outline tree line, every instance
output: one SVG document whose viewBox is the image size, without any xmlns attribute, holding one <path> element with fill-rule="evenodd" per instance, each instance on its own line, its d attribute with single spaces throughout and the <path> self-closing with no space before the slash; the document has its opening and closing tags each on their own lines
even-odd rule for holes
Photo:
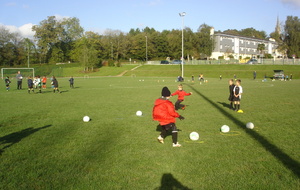
<svg viewBox="0 0 300 190">
<path fill-rule="evenodd" d="M 80 62 L 86 69 L 100 66 L 105 61 L 112 65 L 116 62 L 121 61 L 137 60 L 141 61 L 150 60 L 163 60 L 169 57 L 172 59 L 181 59 L 181 37 L 182 31 L 174 29 L 170 30 L 157 31 L 153 28 L 146 27 L 143 29 L 131 29 L 126 33 L 119 30 L 106 30 L 103 35 L 90 31 L 84 31 L 79 19 L 74 17 L 57 20 L 55 16 L 50 16 L 31 29 L 35 32 L 34 39 L 23 38 L 17 33 L 13 33 L 6 29 L 4 26 L 0 27 L 0 66 L 5 66 L 25 65 L 29 60 L 30 64 L 47 63 Z M 231 29 L 223 31 L 225 33 L 250 37 L 254 37 L 262 39 L 273 38 L 279 43 L 279 50 L 289 57 L 300 57 L 300 19 L 296 16 L 288 16 L 281 31 L 276 30 L 268 36 L 265 31 L 259 31 L 253 28 L 248 28 L 240 30 Z M 214 42 L 210 34 L 211 26 L 204 23 L 194 33 L 188 26 L 184 30 L 184 58 L 202 59 L 210 57 L 211 53 L 214 48 Z"/>
</svg>

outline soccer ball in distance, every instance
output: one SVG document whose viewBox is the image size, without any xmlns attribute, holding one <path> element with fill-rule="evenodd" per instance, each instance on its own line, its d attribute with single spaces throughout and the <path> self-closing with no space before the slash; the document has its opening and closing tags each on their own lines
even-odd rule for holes
<svg viewBox="0 0 300 190">
<path fill-rule="evenodd" d="M 226 133 L 230 131 L 230 130 L 229 126 L 225 125 L 224 124 L 221 128 L 221 132 Z"/>
<path fill-rule="evenodd" d="M 251 129 L 255 128 L 254 127 L 254 124 L 252 122 L 248 122 L 246 125 L 246 128 Z"/>
<path fill-rule="evenodd" d="M 191 140 L 195 141 L 199 140 L 199 134 L 196 132 L 191 132 L 189 136 Z"/>
<path fill-rule="evenodd" d="M 84 116 L 83 119 L 84 122 L 89 122 L 90 120 L 89 116 Z"/>
<path fill-rule="evenodd" d="M 142 116 L 143 115 L 142 111 L 137 111 L 136 114 L 138 116 Z"/>
</svg>

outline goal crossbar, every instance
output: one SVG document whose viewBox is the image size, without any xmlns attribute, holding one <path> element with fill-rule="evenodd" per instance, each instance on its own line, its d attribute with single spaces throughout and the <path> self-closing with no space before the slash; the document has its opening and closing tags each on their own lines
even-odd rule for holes
<svg viewBox="0 0 300 190">
<path fill-rule="evenodd" d="M 1 78 L 4 79 L 4 70 L 32 70 L 32 74 L 33 72 L 32 76 L 33 75 L 32 77 L 35 77 L 35 72 L 34 68 L 1 68 Z"/>
</svg>

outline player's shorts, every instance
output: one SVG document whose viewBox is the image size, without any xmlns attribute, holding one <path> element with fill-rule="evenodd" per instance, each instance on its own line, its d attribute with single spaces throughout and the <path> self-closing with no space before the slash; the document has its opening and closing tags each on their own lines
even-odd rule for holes
<svg viewBox="0 0 300 190">
<path fill-rule="evenodd" d="M 233 95 L 230 95 L 228 99 L 229 101 L 233 101 L 234 97 Z"/>
<path fill-rule="evenodd" d="M 46 83 L 41 83 L 44 85 L 46 85 Z"/>
<path fill-rule="evenodd" d="M 6 84 L 6 87 L 9 87 L 9 84 Z"/>
<path fill-rule="evenodd" d="M 172 133 L 174 133 L 178 132 L 177 129 L 176 125 L 174 124 L 176 123 L 171 123 L 169 124 L 160 126 L 165 130 L 167 131 L 171 129 L 172 129 Z"/>
<path fill-rule="evenodd" d="M 31 88 L 29 89 L 33 88 L 33 85 L 29 85 L 28 88 Z"/>
<path fill-rule="evenodd" d="M 237 97 L 234 96 L 233 99 L 233 101 L 240 101 L 240 97 L 239 96 Z"/>
</svg>

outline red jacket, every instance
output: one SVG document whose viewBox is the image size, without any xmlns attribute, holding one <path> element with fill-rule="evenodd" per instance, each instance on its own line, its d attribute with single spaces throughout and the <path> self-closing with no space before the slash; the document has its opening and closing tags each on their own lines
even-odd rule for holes
<svg viewBox="0 0 300 190">
<path fill-rule="evenodd" d="M 177 90 L 177 91 L 171 94 L 171 96 L 178 95 L 178 100 L 184 100 L 184 96 L 188 96 L 192 94 L 190 93 L 188 93 L 183 90 Z"/>
<path fill-rule="evenodd" d="M 153 120 L 155 120 L 159 121 L 160 125 L 165 125 L 176 122 L 176 117 L 177 119 L 180 115 L 175 111 L 173 103 L 171 101 L 162 99 L 157 99 L 154 104 L 153 111 L 152 116 L 153 114 Z"/>
</svg>

